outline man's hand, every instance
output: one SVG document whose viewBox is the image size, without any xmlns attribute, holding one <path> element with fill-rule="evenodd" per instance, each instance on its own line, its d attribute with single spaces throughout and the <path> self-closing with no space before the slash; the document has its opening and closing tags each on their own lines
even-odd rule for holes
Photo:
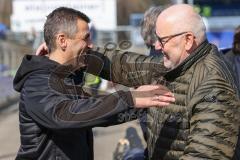
<svg viewBox="0 0 240 160">
<path fill-rule="evenodd" d="M 35 54 L 40 56 L 47 55 L 49 52 L 48 48 L 45 42 L 41 44 L 36 51 L 36 53 Z"/>
<path fill-rule="evenodd" d="M 169 105 L 171 102 L 175 102 L 175 99 L 173 93 L 171 93 L 171 91 L 164 86 L 160 85 L 143 85 L 136 89 L 132 91 L 131 91 L 134 103 L 136 108 L 147 108 L 153 106 L 157 106 L 161 107 Z"/>
</svg>

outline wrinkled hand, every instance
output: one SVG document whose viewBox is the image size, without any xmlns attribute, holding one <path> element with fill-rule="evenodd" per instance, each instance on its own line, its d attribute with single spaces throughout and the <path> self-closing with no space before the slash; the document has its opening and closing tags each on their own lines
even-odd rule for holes
<svg viewBox="0 0 240 160">
<path fill-rule="evenodd" d="M 36 51 L 36 53 L 35 54 L 40 56 L 47 55 L 49 52 L 48 48 L 45 42 L 41 44 Z"/>
<path fill-rule="evenodd" d="M 164 86 L 160 85 L 143 85 L 132 91 L 131 91 L 134 103 L 136 108 L 147 108 L 153 106 L 163 107 L 168 105 L 172 102 L 175 102 L 175 99 L 173 94 L 169 89 Z"/>
</svg>

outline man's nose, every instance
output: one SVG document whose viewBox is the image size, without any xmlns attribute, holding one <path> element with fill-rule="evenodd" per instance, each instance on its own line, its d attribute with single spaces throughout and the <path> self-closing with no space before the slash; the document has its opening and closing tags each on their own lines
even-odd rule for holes
<svg viewBox="0 0 240 160">
<path fill-rule="evenodd" d="M 88 46 L 87 44 L 88 48 L 93 48 L 93 43 L 92 42 L 88 42 Z"/>
<path fill-rule="evenodd" d="M 162 50 L 162 46 L 160 42 L 157 40 L 155 43 L 155 50 Z"/>
</svg>

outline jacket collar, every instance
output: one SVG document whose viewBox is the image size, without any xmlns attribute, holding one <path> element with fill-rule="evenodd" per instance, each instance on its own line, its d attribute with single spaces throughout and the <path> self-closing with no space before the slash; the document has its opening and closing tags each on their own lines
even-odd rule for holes
<svg viewBox="0 0 240 160">
<path fill-rule="evenodd" d="M 211 49 L 211 45 L 206 39 L 202 44 L 193 51 L 193 53 L 192 53 L 178 66 L 172 70 L 169 71 L 165 76 L 165 78 L 169 80 L 172 79 L 173 79 L 185 73 L 185 71 L 189 68 L 197 61 L 202 57 L 209 53 L 209 52 Z"/>
</svg>

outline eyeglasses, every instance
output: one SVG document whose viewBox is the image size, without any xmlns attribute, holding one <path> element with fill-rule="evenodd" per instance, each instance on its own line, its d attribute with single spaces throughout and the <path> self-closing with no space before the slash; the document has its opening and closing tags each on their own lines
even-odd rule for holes
<svg viewBox="0 0 240 160">
<path fill-rule="evenodd" d="M 179 36 L 188 32 L 182 32 L 180 33 L 171 35 L 162 37 L 159 37 L 156 33 L 156 36 L 157 40 L 160 42 L 162 49 L 166 43 L 171 39 L 177 36 Z"/>
</svg>

